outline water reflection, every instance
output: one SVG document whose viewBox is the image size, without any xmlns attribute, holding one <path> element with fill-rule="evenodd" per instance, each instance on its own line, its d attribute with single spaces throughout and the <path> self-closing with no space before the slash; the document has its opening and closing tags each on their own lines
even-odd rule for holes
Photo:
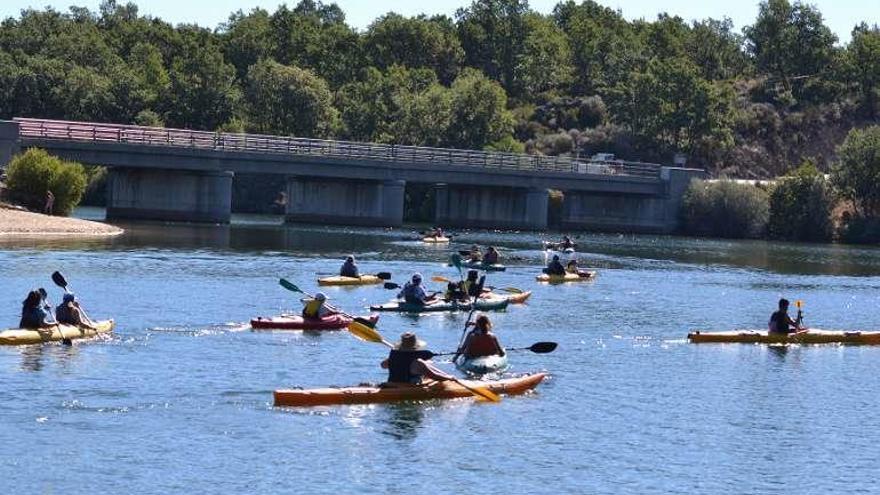
<svg viewBox="0 0 880 495">
<path fill-rule="evenodd" d="M 398 440 L 414 440 L 417 436 L 424 419 L 425 405 L 417 402 L 402 402 L 389 404 L 381 409 L 387 416 L 380 419 L 386 426 L 381 429 L 382 433 L 392 437 Z"/>
</svg>

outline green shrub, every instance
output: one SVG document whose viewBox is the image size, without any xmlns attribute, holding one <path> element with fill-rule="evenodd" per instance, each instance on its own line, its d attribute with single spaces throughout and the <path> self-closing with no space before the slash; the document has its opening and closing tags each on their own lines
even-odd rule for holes
<svg viewBox="0 0 880 495">
<path fill-rule="evenodd" d="M 769 213 L 769 205 L 767 193 L 754 185 L 738 183 L 727 180 L 713 181 L 694 180 L 683 197 L 682 220 L 684 233 L 695 235 L 734 238 L 754 238 L 762 236 L 766 229 Z"/>
<path fill-rule="evenodd" d="M 79 202 L 87 186 L 87 175 L 82 165 L 74 162 L 65 162 L 41 149 L 29 149 L 22 154 L 13 157 L 7 169 L 7 185 L 12 200 L 24 205 L 33 210 L 41 211 L 45 204 L 47 191 L 52 191 L 55 197 L 54 210 L 55 215 L 68 215 Z"/>
<path fill-rule="evenodd" d="M 773 189 L 770 195 L 770 214 L 768 228 L 770 237 L 794 241 L 825 242 L 831 239 L 833 232 L 831 214 L 834 204 L 833 195 L 827 180 L 811 162 L 805 162 L 792 176 L 781 178 Z"/>
<path fill-rule="evenodd" d="M 842 197 L 852 202 L 860 216 L 867 218 L 880 217 L 880 126 L 875 125 L 864 129 L 852 129 L 848 134 L 842 145 L 838 148 L 839 162 L 832 169 L 832 181 Z"/>
<path fill-rule="evenodd" d="M 860 214 L 851 215 L 849 214 L 844 214 L 841 220 L 838 235 L 840 241 L 852 244 L 875 244 L 880 242 L 880 218 L 872 217 L 866 217 Z"/>
</svg>

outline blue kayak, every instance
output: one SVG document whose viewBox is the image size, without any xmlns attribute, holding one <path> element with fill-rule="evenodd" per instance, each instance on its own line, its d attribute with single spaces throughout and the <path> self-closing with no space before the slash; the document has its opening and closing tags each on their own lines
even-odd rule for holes
<svg viewBox="0 0 880 495">
<path fill-rule="evenodd" d="M 463 355 L 456 359 L 455 364 L 456 368 L 463 372 L 474 375 L 483 375 L 493 373 L 504 372 L 509 366 L 509 362 L 506 354 L 503 356 L 496 355 L 471 358 L 467 358 Z"/>
<path fill-rule="evenodd" d="M 439 301 L 432 304 L 413 304 L 400 301 L 393 301 L 385 304 L 369 306 L 371 311 L 382 311 L 414 313 L 435 312 L 469 311 L 473 309 L 482 311 L 499 310 L 505 309 L 509 303 L 509 299 L 505 297 L 480 299 L 475 302 L 464 303 L 455 301 Z"/>
</svg>

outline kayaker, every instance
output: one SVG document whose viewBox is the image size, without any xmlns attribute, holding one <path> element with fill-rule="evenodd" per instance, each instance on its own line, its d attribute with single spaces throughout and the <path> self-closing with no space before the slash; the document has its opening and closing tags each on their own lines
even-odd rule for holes
<svg viewBox="0 0 880 495">
<path fill-rule="evenodd" d="M 478 271 L 473 269 L 468 271 L 467 278 L 463 282 L 464 289 L 467 296 L 475 298 L 480 296 L 482 291 L 482 285 L 478 279 L 479 275 Z"/>
<path fill-rule="evenodd" d="M 427 237 L 439 238 L 444 237 L 444 233 L 442 228 L 438 227 L 434 227 L 427 235 Z"/>
<path fill-rule="evenodd" d="M 58 323 L 85 327 L 95 329 L 94 322 L 89 319 L 78 303 L 73 293 L 65 293 L 63 297 L 62 303 L 55 308 L 55 318 Z"/>
<path fill-rule="evenodd" d="M 495 355 L 504 356 L 505 352 L 503 348 L 500 344 L 495 334 L 491 331 L 492 325 L 487 315 L 480 315 L 477 319 L 473 329 L 469 332 L 464 341 L 453 358 L 453 362 L 461 353 L 468 359 L 486 356 L 491 356 Z"/>
<path fill-rule="evenodd" d="M 23 304 L 19 327 L 26 329 L 35 329 L 52 327 L 57 324 L 46 320 L 49 315 L 44 306 L 44 301 L 40 292 L 36 290 L 30 291 Z"/>
<path fill-rule="evenodd" d="M 489 265 L 498 264 L 499 260 L 499 254 L 497 250 L 493 247 L 489 246 L 486 252 L 482 257 L 482 261 L 484 265 Z"/>
<path fill-rule="evenodd" d="M 570 238 L 569 236 L 565 235 L 564 235 L 561 243 L 558 244 L 561 249 L 565 249 L 574 248 L 575 244 L 574 243 Z"/>
<path fill-rule="evenodd" d="M 350 255 L 346 259 L 340 270 L 340 276 L 346 277 L 359 278 L 359 270 L 355 262 L 354 256 Z"/>
<path fill-rule="evenodd" d="M 562 264 L 558 255 L 554 255 L 552 259 L 548 265 L 544 270 L 545 274 L 552 275 L 564 276 L 566 272 L 565 268 Z"/>
<path fill-rule="evenodd" d="M 416 272 L 412 277 L 410 282 L 407 282 L 399 293 L 397 297 L 404 299 L 405 302 L 409 304 L 428 304 L 434 301 L 436 295 L 428 296 L 421 284 L 422 284 L 422 275 Z"/>
<path fill-rule="evenodd" d="M 802 312 L 798 309 L 798 315 L 796 320 L 792 320 L 788 314 L 788 310 L 790 303 L 786 298 L 780 298 L 778 305 L 779 309 L 771 315 L 768 325 L 768 329 L 769 333 L 777 333 L 786 334 L 796 332 L 800 327 L 802 320 Z"/>
<path fill-rule="evenodd" d="M 475 244 L 470 248 L 468 261 L 474 263 L 479 263 L 482 258 L 482 254 L 480 250 L 478 245 Z"/>
<path fill-rule="evenodd" d="M 446 292 L 444 294 L 444 300 L 449 301 L 468 301 L 467 291 L 464 286 L 464 281 L 460 282 L 450 282 L 448 283 Z"/>
<path fill-rule="evenodd" d="M 327 296 L 322 292 L 317 292 L 313 298 L 309 298 L 302 300 L 305 304 L 302 313 L 303 318 L 316 319 L 336 313 L 325 306 Z"/>
<path fill-rule="evenodd" d="M 454 378 L 434 366 L 430 361 L 433 356 L 432 352 L 426 350 L 426 343 L 418 338 L 414 333 L 406 332 L 401 335 L 400 342 L 392 348 L 387 359 L 381 362 L 381 367 L 388 370 L 387 384 L 421 384 L 423 377 L 438 381 L 444 381 Z"/>
</svg>

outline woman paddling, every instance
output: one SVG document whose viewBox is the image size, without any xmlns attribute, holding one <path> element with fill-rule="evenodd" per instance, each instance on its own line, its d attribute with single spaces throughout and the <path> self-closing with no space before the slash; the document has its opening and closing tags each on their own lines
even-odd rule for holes
<svg viewBox="0 0 880 495">
<path fill-rule="evenodd" d="M 49 315 L 44 306 L 44 302 L 42 294 L 37 290 L 30 291 L 23 303 L 19 327 L 26 329 L 38 329 L 51 327 L 57 325 L 57 323 L 46 320 Z"/>
<path fill-rule="evenodd" d="M 426 349 L 426 343 L 418 338 L 414 333 L 406 332 L 401 335 L 400 342 L 390 350 L 388 358 L 381 362 L 381 367 L 388 370 L 387 384 L 421 384 L 424 378 L 440 381 L 450 380 L 454 378 L 434 366 L 430 361 L 434 354 Z"/>
<path fill-rule="evenodd" d="M 454 362 L 460 354 L 470 359 L 487 356 L 504 356 L 505 352 L 498 340 L 496 335 L 492 331 L 492 324 L 487 315 L 480 315 L 477 319 L 473 329 L 468 334 L 453 359 Z"/>
</svg>

